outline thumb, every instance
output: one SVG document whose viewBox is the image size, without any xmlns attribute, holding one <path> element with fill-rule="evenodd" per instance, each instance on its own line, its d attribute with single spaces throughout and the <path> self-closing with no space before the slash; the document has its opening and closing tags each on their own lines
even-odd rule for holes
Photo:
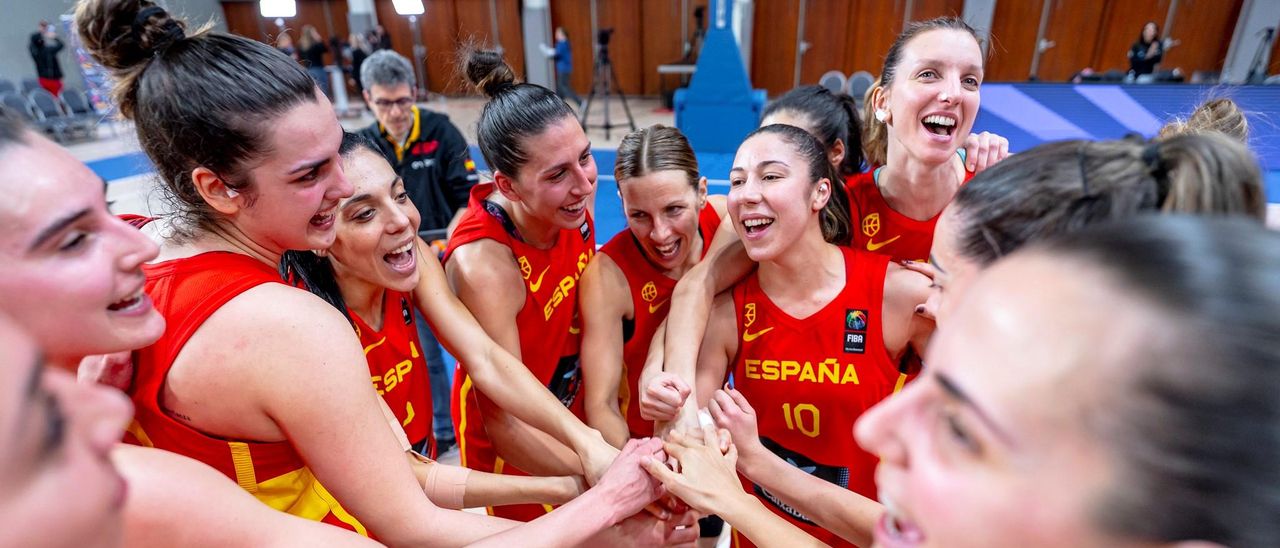
<svg viewBox="0 0 1280 548">
<path fill-rule="evenodd" d="M 676 481 L 678 477 L 678 475 L 661 462 L 649 456 L 645 456 L 640 459 L 641 466 L 652 476 L 666 485 Z"/>
</svg>

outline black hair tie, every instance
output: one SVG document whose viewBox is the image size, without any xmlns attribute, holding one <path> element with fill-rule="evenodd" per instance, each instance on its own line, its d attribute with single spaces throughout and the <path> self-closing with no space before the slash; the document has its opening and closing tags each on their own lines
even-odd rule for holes
<svg viewBox="0 0 1280 548">
<path fill-rule="evenodd" d="M 1160 155 L 1160 143 L 1153 142 L 1144 147 L 1141 157 L 1144 163 L 1156 184 L 1157 194 L 1157 207 L 1162 207 L 1167 197 L 1169 188 L 1168 173 L 1167 165 Z"/>
<path fill-rule="evenodd" d="M 156 15 L 164 14 L 165 10 L 161 7 L 157 6 L 150 6 L 139 11 L 135 18 L 132 26 L 135 32 L 140 34 L 144 31 L 147 21 L 152 17 Z"/>
</svg>

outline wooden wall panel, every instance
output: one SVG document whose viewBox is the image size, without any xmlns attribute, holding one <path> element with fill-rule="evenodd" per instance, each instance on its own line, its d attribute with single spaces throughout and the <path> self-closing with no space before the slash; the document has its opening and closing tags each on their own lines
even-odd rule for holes
<svg viewBox="0 0 1280 548">
<path fill-rule="evenodd" d="M 1244 0 L 1180 0 L 1173 23 L 1168 31 L 1170 36 L 1182 43 L 1167 52 L 1161 66 L 1166 69 L 1181 68 L 1189 78 L 1194 71 L 1221 72 Z"/>
<path fill-rule="evenodd" d="M 1050 0 L 1055 3 L 1051 11 L 1045 37 L 1056 44 L 1053 48 L 1049 49 L 1041 56 L 1038 75 L 1041 80 L 1050 81 L 1064 81 L 1083 68 L 1092 65 L 1094 58 L 1094 49 L 1103 21 L 1104 11 L 1109 0 Z M 1027 23 L 1031 25 L 1038 25 L 1039 16 Z"/>
<path fill-rule="evenodd" d="M 598 30 L 613 28 L 614 32 L 609 43 L 609 53 L 618 85 L 625 94 L 636 94 L 642 91 L 641 20 L 640 3 L 633 0 L 597 0 Z"/>
<path fill-rule="evenodd" d="M 990 82 L 1003 81 L 1025 81 L 1029 73 L 1035 46 L 1038 22 L 1041 14 L 1041 4 L 1039 0 L 997 1 L 990 34 L 990 44 L 984 81 Z"/>
<path fill-rule="evenodd" d="M 1105 8 L 1103 23 L 1095 30 L 1083 36 L 1094 39 L 1094 52 L 1090 64 L 1075 68 L 1076 71 L 1088 66 L 1099 72 L 1114 70 L 1128 71 L 1129 67 L 1127 54 L 1133 43 L 1137 40 L 1144 25 L 1149 21 L 1155 21 L 1158 26 L 1163 27 L 1170 4 L 1170 0 L 1150 0 L 1146 2 L 1117 2 L 1109 0 Z"/>
<path fill-rule="evenodd" d="M 850 16 L 853 0 L 827 0 L 807 2 L 805 17 L 806 21 L 804 39 L 812 45 L 801 58 L 801 85 L 816 83 L 825 72 L 832 70 L 838 70 L 847 75 L 848 71 L 844 70 L 848 54 L 846 44 L 854 37 L 846 23 Z M 794 82 L 791 75 L 787 83 Z"/>
<path fill-rule="evenodd" d="M 594 46 L 596 38 L 592 33 L 589 0 L 555 0 L 550 3 L 552 29 L 564 26 L 572 49 L 572 69 L 571 83 L 576 92 L 585 97 L 591 83 L 594 58 Z"/>
<path fill-rule="evenodd" d="M 657 72 L 657 66 L 679 60 L 683 55 L 683 45 L 684 39 L 681 35 L 681 0 L 643 0 L 639 3 L 641 14 L 641 71 L 643 83 L 642 92 L 646 95 L 657 95 L 660 91 L 660 82 Z M 691 10 L 689 16 L 689 30 L 692 35 L 694 24 Z M 672 89 L 678 85 L 677 78 L 669 75 L 671 81 L 669 85 Z"/>
<path fill-rule="evenodd" d="M 228 32 L 261 41 L 268 41 L 261 31 L 266 27 L 259 27 L 260 15 L 257 3 L 221 1 L 224 19 L 227 25 Z M 274 30 L 275 26 L 272 24 L 269 29 Z"/>
<path fill-rule="evenodd" d="M 799 0 L 756 0 L 753 27 L 750 76 L 753 86 L 757 88 L 764 88 L 771 97 L 783 93 L 791 88 L 794 76 Z"/>
<path fill-rule="evenodd" d="M 845 72 L 864 70 L 878 77 L 882 70 L 885 55 L 902 28 L 903 10 L 905 6 L 895 2 L 882 2 L 874 0 L 855 0 L 850 9 L 850 17 L 847 24 L 848 34 L 846 41 Z"/>
<path fill-rule="evenodd" d="M 499 38 L 503 45 L 508 61 L 519 76 L 523 78 L 525 74 L 526 63 L 525 58 L 521 9 L 519 0 L 497 0 Z"/>
</svg>

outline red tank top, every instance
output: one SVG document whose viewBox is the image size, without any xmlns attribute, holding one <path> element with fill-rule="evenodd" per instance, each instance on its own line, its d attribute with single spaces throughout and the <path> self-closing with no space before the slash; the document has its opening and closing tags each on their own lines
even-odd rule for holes
<svg viewBox="0 0 1280 548">
<path fill-rule="evenodd" d="M 650 262 L 629 229 L 624 229 L 601 248 L 600 253 L 606 254 L 615 262 L 626 278 L 633 307 L 633 317 L 624 321 L 623 373 L 624 382 L 619 391 L 619 405 L 632 437 L 651 437 L 654 431 L 654 423 L 641 418 L 637 402 L 632 395 L 637 394 L 640 374 L 649 352 L 649 347 L 656 330 L 665 319 L 670 311 L 669 301 L 678 280 L 668 277 Z M 705 255 L 722 220 L 714 207 L 707 205 L 700 211 L 698 223 L 703 245 L 700 254 Z"/>
<path fill-rule="evenodd" d="M 881 168 L 851 176 L 846 179 L 846 189 L 849 197 L 853 229 L 853 248 L 886 255 L 896 260 L 926 261 L 929 256 L 935 226 L 941 213 L 923 221 L 912 219 L 896 211 L 885 201 L 875 181 Z M 975 174 L 966 170 L 963 182 L 967 183 Z"/>
<path fill-rule="evenodd" d="M 191 257 L 142 266 L 147 277 L 146 291 L 167 321 L 165 333 L 156 343 L 134 353 L 135 379 L 130 394 L 136 409 L 134 422 L 130 425 L 126 442 L 167 450 L 196 459 L 218 470 L 272 508 L 305 518 L 335 524 L 367 536 L 366 528 L 345 510 L 317 480 L 289 442 L 232 441 L 207 435 L 172 418 L 163 411 L 160 400 L 169 371 L 181 350 L 196 331 L 216 310 L 245 291 L 264 283 L 282 283 L 280 276 L 273 268 L 248 256 L 226 252 L 208 252 Z M 146 223 L 129 219 L 136 227 Z"/>
<path fill-rule="evenodd" d="M 900 374 L 885 348 L 882 328 L 883 289 L 889 257 L 843 248 L 846 286 L 830 303 L 805 319 L 795 319 L 776 306 L 761 289 L 755 272 L 733 288 L 739 346 L 733 361 L 733 382 L 756 410 L 761 442 L 781 458 L 817 477 L 875 499 L 874 472 L 878 459 L 857 446 L 853 438 L 853 424 L 864 411 L 902 387 L 906 375 Z M 819 527 L 762 488 L 743 478 L 744 488 L 759 498 L 765 506 L 829 545 L 850 545 L 835 535 Z M 736 539 L 743 545 L 751 545 L 744 537 Z"/>
<path fill-rule="evenodd" d="M 382 396 L 403 427 L 411 444 L 423 454 L 436 459 L 436 446 L 432 429 L 432 402 L 426 364 L 421 352 L 412 304 L 407 294 L 389 290 L 384 293 L 382 331 L 374 330 L 352 311 L 348 310 L 363 348 L 375 390 Z"/>
<path fill-rule="evenodd" d="M 580 419 L 584 416 L 582 397 L 578 397 L 581 380 L 578 358 L 580 339 L 580 325 L 576 315 L 578 278 L 595 252 L 594 228 L 590 213 L 578 229 L 561 229 L 554 244 L 550 249 L 539 249 L 524 242 L 515 234 L 516 230 L 505 211 L 485 199 L 495 191 L 493 184 L 480 184 L 473 187 L 467 211 L 454 230 L 444 260 L 447 264 L 456 249 L 481 239 L 490 239 L 510 248 L 525 282 L 525 302 L 516 317 L 522 361 L 534 375 Z M 495 404 L 482 395 L 466 373 L 466 364 L 459 361 L 460 374 L 455 376 L 452 405 L 462 465 L 472 469 L 497 473 L 521 473 L 498 457 L 483 427 L 483 417 Z M 550 510 L 542 505 L 515 505 L 489 509 L 492 514 L 526 521 Z"/>
</svg>

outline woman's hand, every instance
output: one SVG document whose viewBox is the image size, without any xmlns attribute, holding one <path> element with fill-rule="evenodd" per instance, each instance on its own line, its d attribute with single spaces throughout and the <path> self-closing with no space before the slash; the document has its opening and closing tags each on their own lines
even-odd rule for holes
<svg viewBox="0 0 1280 548">
<path fill-rule="evenodd" d="M 646 459 L 665 460 L 661 441 L 655 438 L 631 439 L 608 468 L 594 489 L 600 489 L 608 502 L 614 506 L 614 515 L 620 518 L 635 514 L 663 495 L 662 485 L 642 468 L 641 462 Z"/>
<path fill-rule="evenodd" d="M 756 413 L 742 394 L 732 389 L 716 391 L 708 405 L 708 409 L 717 426 L 725 430 L 730 434 L 733 446 L 737 448 L 741 463 L 745 466 L 752 458 L 769 452 L 760 442 L 757 425 L 758 421 Z"/>
<path fill-rule="evenodd" d="M 964 144 L 966 169 L 975 173 L 979 173 L 1009 156 L 1009 142 L 1007 138 L 984 131 L 978 134 L 970 133 Z"/>
<path fill-rule="evenodd" d="M 130 389 L 133 381 L 133 364 L 131 351 L 123 351 L 111 354 L 88 356 L 82 359 L 77 370 L 78 381 L 86 383 L 97 383 L 113 387 L 126 392 Z"/>
<path fill-rule="evenodd" d="M 722 453 L 720 449 L 722 437 L 712 425 L 703 428 L 701 437 L 688 435 L 681 431 L 672 432 L 664 446 L 667 453 L 678 461 L 680 472 L 672 471 L 660 460 L 650 458 L 642 461 L 646 470 L 653 476 L 661 480 L 666 489 L 700 512 L 707 514 L 719 513 L 736 499 L 749 496 L 743 490 L 736 472 L 737 448 L 730 444 L 727 452 Z"/>
</svg>

